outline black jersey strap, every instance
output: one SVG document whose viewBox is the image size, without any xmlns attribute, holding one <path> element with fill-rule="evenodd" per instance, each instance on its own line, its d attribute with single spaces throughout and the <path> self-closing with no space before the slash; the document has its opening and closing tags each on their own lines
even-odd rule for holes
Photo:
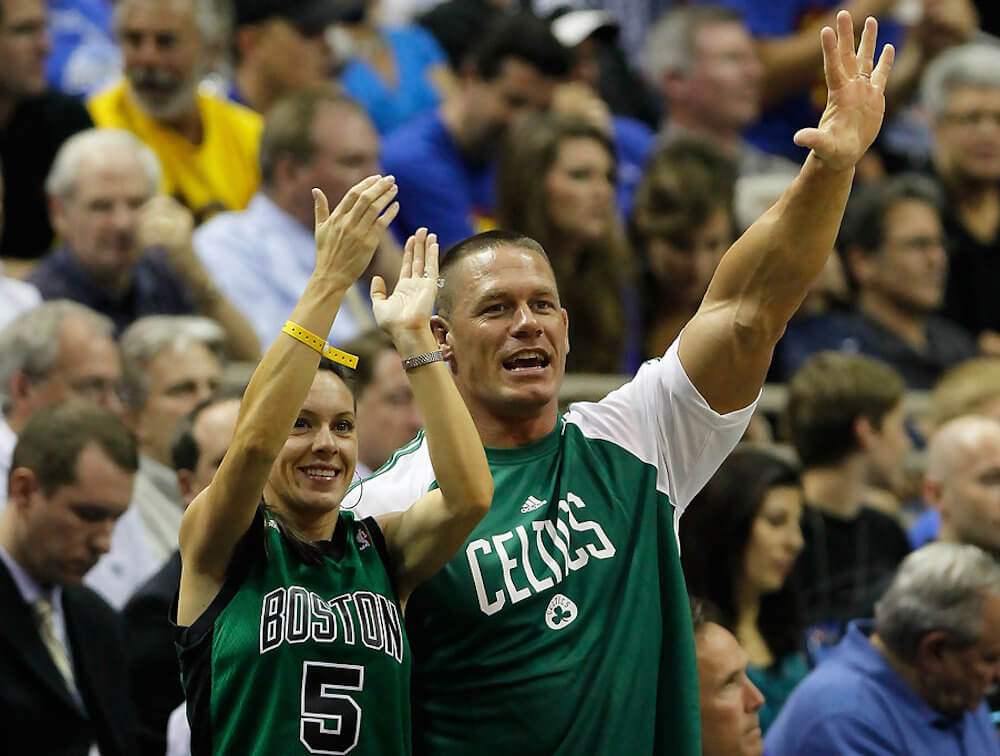
<svg viewBox="0 0 1000 756">
<path fill-rule="evenodd" d="M 378 553 L 389 575 L 390 562 L 386 542 L 382 531 L 375 518 L 370 516 L 362 519 L 360 524 L 366 528 L 370 535 Z"/>
</svg>

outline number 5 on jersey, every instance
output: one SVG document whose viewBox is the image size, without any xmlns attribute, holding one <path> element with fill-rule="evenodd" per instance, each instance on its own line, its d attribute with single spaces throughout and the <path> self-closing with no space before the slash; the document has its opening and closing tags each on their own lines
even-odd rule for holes
<svg viewBox="0 0 1000 756">
<path fill-rule="evenodd" d="M 359 741 L 362 711 L 356 701 L 349 695 L 333 692 L 343 690 L 361 692 L 364 682 L 364 666 L 350 665 L 308 661 L 303 663 L 301 704 L 300 739 L 310 753 L 340 756 L 347 754 L 356 747 Z"/>
</svg>

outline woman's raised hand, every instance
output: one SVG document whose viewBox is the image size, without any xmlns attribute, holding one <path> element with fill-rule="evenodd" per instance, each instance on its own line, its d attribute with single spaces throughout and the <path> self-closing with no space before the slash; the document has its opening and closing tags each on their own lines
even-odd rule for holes
<svg viewBox="0 0 1000 756">
<path fill-rule="evenodd" d="M 429 320 L 432 314 L 437 292 L 439 248 L 436 235 L 428 232 L 426 228 L 421 228 L 406 241 L 398 281 L 391 296 L 387 296 L 385 281 L 379 276 L 372 278 L 371 295 L 375 319 L 378 325 L 396 340 L 398 335 L 406 331 L 412 332 L 429 329 Z"/>
<path fill-rule="evenodd" d="M 398 190 L 392 176 L 370 176 L 352 187 L 330 213 L 326 195 L 320 189 L 313 189 L 315 220 L 316 258 L 316 272 L 345 287 L 352 285 L 366 269 L 385 230 L 398 213 L 399 205 L 394 200 Z"/>
</svg>

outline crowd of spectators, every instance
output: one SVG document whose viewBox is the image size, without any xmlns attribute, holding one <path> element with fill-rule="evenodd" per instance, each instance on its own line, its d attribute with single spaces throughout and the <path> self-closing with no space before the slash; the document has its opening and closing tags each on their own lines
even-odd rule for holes
<svg viewBox="0 0 1000 756">
<path fill-rule="evenodd" d="M 694 500 L 677 528 L 682 563 L 693 607 L 705 754 L 959 753 L 1000 754 L 990 721 L 1000 720 L 1000 622 L 1000 349 L 1000 36 L 1000 17 L 992 0 L 50 0 L 0 0 L 0 596 L 6 609 L 0 644 L 10 728 L 0 739 L 41 738 L 37 753 L 163 754 L 169 717 L 184 702 L 167 612 L 179 580 L 178 530 L 184 509 L 209 482 L 229 443 L 248 371 L 278 335 L 314 269 L 314 186 L 334 204 L 364 176 L 394 175 L 400 212 L 334 321 L 328 342 L 360 357 L 357 392 L 358 478 L 370 476 L 420 432 L 422 420 L 392 342 L 375 328 L 369 286 L 377 275 L 393 286 L 406 238 L 422 226 L 437 234 L 443 251 L 476 232 L 504 227 L 538 240 L 548 255 L 569 320 L 568 373 L 629 377 L 670 348 L 697 309 L 727 248 L 793 183 L 806 153 L 792 138 L 823 112 L 819 29 L 845 6 L 859 28 L 870 14 L 897 49 L 883 133 L 858 166 L 848 207 L 827 266 L 776 346 L 767 388 L 779 401 L 762 404 L 746 438 Z"/>
</svg>

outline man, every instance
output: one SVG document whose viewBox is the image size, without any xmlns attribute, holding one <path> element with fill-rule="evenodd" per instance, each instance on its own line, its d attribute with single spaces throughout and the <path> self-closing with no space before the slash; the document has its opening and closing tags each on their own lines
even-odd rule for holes
<svg viewBox="0 0 1000 756">
<path fill-rule="evenodd" d="M 974 544 L 1000 558 L 1000 423 L 986 417 L 967 415 L 950 421 L 937 430 L 929 442 L 923 488 L 925 502 L 940 513 L 939 539 L 943 541 Z"/>
<path fill-rule="evenodd" d="M 6 232 L 0 239 L 0 257 L 38 258 L 50 248 L 53 237 L 45 202 L 44 179 L 59 147 L 68 136 L 92 125 L 90 117 L 77 99 L 48 89 L 45 77 L 45 65 L 49 50 L 49 40 L 46 28 L 46 4 L 44 0 L 0 0 L 0 158 L 2 162 L 3 180 L 8 189 L 3 198 L 3 213 L 6 220 Z"/>
<path fill-rule="evenodd" d="M 168 716 L 185 699 L 180 680 L 180 670 L 173 642 L 173 630 L 167 618 L 170 605 L 178 589 L 181 567 L 179 552 L 175 551 L 160 570 L 135 592 L 122 611 L 124 621 L 129 676 L 136 699 L 139 746 L 142 753 L 166 752 Z M 177 483 L 186 506 L 209 484 L 224 455 L 232 436 L 240 406 L 239 397 L 225 394 L 204 400 L 186 415 L 177 430 L 172 450 L 172 461 Z"/>
<path fill-rule="evenodd" d="M 114 413 L 120 413 L 122 409 L 117 390 L 121 369 L 118 348 L 112 338 L 113 326 L 110 320 L 74 302 L 55 301 L 43 303 L 21 314 L 0 331 L 0 407 L 4 413 L 0 420 L 0 507 L 5 494 L 10 461 L 19 434 L 33 414 L 42 408 L 70 397 L 85 398 Z"/>
<path fill-rule="evenodd" d="M 98 750 L 104 756 L 129 756 L 134 753 L 132 701 L 128 693 L 123 642 L 118 619 L 110 607 L 80 581 L 109 545 L 114 522 L 128 507 L 137 460 L 134 438 L 120 419 L 88 403 L 75 400 L 40 410 L 27 424 L 18 441 L 9 478 L 9 502 L 0 517 L 0 599 L 4 620 L 0 625 L 0 704 L 4 712 L 4 743 L 19 752 L 56 756 L 85 756 Z"/>
<path fill-rule="evenodd" d="M 389 337 L 382 330 L 372 330 L 344 344 L 343 349 L 359 357 L 355 384 L 358 448 L 355 472 L 356 478 L 363 479 L 389 461 L 395 451 L 414 439 L 423 425 L 420 413 L 399 357 Z"/>
<path fill-rule="evenodd" d="M 970 335 L 950 321 L 935 314 L 943 303 L 948 269 L 948 255 L 941 217 L 941 199 L 936 187 L 928 178 L 914 175 L 901 175 L 865 186 L 852 197 L 837 243 L 853 293 L 856 313 L 834 312 L 792 322 L 782 343 L 784 354 L 782 369 L 786 375 L 797 367 L 796 362 L 809 354 L 828 349 L 859 351 L 887 363 L 900 373 L 909 389 L 930 389 L 945 370 L 975 355 L 978 350 Z"/>
<path fill-rule="evenodd" d="M 225 347 L 224 335 L 217 324 L 205 318 L 174 316 L 152 316 L 138 321 L 122 335 L 123 391 L 127 418 L 137 436 L 140 447 L 140 464 L 131 508 L 116 530 L 110 551 L 87 576 L 87 584 L 117 609 L 121 608 L 135 590 L 160 568 L 176 549 L 180 522 L 186 503 L 178 487 L 176 474 L 171 464 L 171 446 L 177 426 L 188 411 L 214 393 L 220 385 Z"/>
<path fill-rule="evenodd" d="M 876 23 L 869 19 L 857 57 L 852 49 L 852 21 L 846 12 L 822 36 L 830 88 L 830 107 L 819 130 L 800 132 L 798 142 L 814 150 L 792 188 L 728 252 L 717 269 L 702 306 L 663 358 L 647 362 L 632 381 L 597 404 L 578 404 L 562 418 L 557 409 L 566 356 L 568 315 L 560 306 L 552 269 L 538 243 L 511 232 L 482 233 L 453 248 L 444 264 L 434 333 L 487 449 L 496 491 L 492 509 L 453 561 L 414 592 L 407 606 L 407 625 L 414 656 L 415 752 L 442 754 L 543 753 L 547 754 L 700 753 L 696 665 L 686 593 L 677 555 L 675 525 L 685 507 L 737 442 L 752 415 L 776 340 L 827 258 L 847 199 L 855 165 L 878 131 L 892 48 L 872 71 Z M 364 515 L 391 511 L 435 482 L 424 441 L 401 451 L 394 464 L 351 489 L 344 503 Z"/>
<path fill-rule="evenodd" d="M 903 462 L 911 447 L 904 425 L 902 403 L 904 387 L 898 375 L 887 366 L 864 356 L 831 352 L 819 354 L 806 362 L 789 382 L 786 416 L 789 436 L 802 465 L 802 478 L 806 504 L 801 527 L 805 544 L 795 567 L 802 593 L 807 631 L 807 650 L 815 664 L 841 639 L 849 619 L 871 616 L 874 603 L 909 550 L 908 541 L 897 518 L 867 505 L 872 499 L 872 486 L 886 498 L 900 494 L 903 484 Z"/>
<path fill-rule="evenodd" d="M 378 137 L 366 113 L 353 101 L 329 91 L 305 91 L 290 95 L 271 109 L 261 141 L 260 158 L 262 186 L 245 211 L 221 214 L 194 232 L 194 246 L 207 271 L 252 324 L 262 353 L 274 341 L 301 293 L 315 265 L 311 188 L 318 187 L 335 203 L 363 177 L 378 172 Z M 329 335 L 331 343 L 341 343 L 374 326 L 366 281 L 351 288 Z M 395 244 L 382 242 L 370 271 L 394 282 L 399 266 L 399 250 Z"/>
<path fill-rule="evenodd" d="M 542 21 L 524 14 L 498 19 L 461 67 L 459 89 L 446 99 L 437 111 L 398 129 L 386 139 L 381 154 L 384 171 L 395 176 L 399 191 L 400 211 L 393 225 L 398 239 L 404 240 L 423 225 L 437 233 L 442 251 L 471 234 L 493 227 L 495 159 L 502 138 L 523 115 L 549 108 L 557 86 L 569 72 L 570 57 Z"/>
<path fill-rule="evenodd" d="M 115 13 L 115 34 L 122 48 L 126 81 L 93 98 L 88 106 L 96 124 L 101 127 L 119 127 L 131 131 L 156 152 L 164 171 L 162 186 L 164 193 L 175 197 L 193 213 L 197 225 L 220 210 L 236 210 L 244 208 L 259 184 L 256 157 L 262 118 L 247 108 L 198 92 L 198 84 L 212 63 L 213 53 L 224 39 L 224 25 L 215 0 L 119 0 Z"/>
<path fill-rule="evenodd" d="M 743 139 L 742 132 L 759 118 L 764 70 L 749 32 L 738 11 L 719 5 L 680 6 L 667 11 L 649 31 L 643 49 L 643 67 L 647 80 L 660 95 L 665 115 L 661 128 L 661 139 L 665 142 L 682 135 L 696 136 L 712 141 L 737 161 L 740 176 L 774 172 L 794 173 L 799 167 L 788 159 L 765 153 Z"/>
<path fill-rule="evenodd" d="M 765 744 L 770 756 L 854 756 L 859 753 L 892 756 L 994 756 L 1000 753 L 1000 744 L 983 697 L 1000 679 L 1000 567 L 989 555 L 973 546 L 941 543 L 925 546 L 905 559 L 891 585 L 877 605 L 874 622 L 852 621 L 847 637 L 827 660 L 798 685 L 767 732 Z"/>
<path fill-rule="evenodd" d="M 951 245 L 950 269 L 944 313 L 977 337 L 982 350 L 994 355 L 1000 354 L 1000 309 L 995 293 L 1000 285 L 1000 267 L 997 263 L 997 253 L 1000 248 L 1000 67 L 1000 50 L 988 45 L 977 44 L 958 47 L 944 54 L 927 69 L 921 88 L 922 102 L 933 118 L 933 167 L 947 195 L 944 223 Z"/>
<path fill-rule="evenodd" d="M 191 248 L 191 214 L 170 197 L 156 196 L 161 172 L 155 155 L 130 132 L 118 129 L 91 129 L 75 135 L 61 147 L 46 185 L 50 198 L 53 222 L 64 243 L 42 261 L 28 279 L 38 286 L 44 299 L 69 298 L 111 317 L 119 334 L 138 318 L 154 314 L 203 314 L 220 322 L 226 329 L 237 358 L 251 360 L 259 355 L 249 324 L 222 295 Z"/>
<path fill-rule="evenodd" d="M 336 0 L 239 0 L 235 4 L 235 28 L 233 42 L 235 70 L 230 99 L 265 115 L 280 98 L 294 91 L 327 87 L 334 77 L 334 59 L 325 37 L 326 29 L 341 17 L 344 7 Z"/>
<path fill-rule="evenodd" d="M 749 658 L 733 634 L 720 624 L 717 610 L 705 602 L 695 599 L 691 603 L 695 650 L 698 668 L 699 707 L 701 717 L 702 756 L 761 756 L 763 749 L 758 713 L 765 702 L 764 697 L 747 675 Z"/>
</svg>

